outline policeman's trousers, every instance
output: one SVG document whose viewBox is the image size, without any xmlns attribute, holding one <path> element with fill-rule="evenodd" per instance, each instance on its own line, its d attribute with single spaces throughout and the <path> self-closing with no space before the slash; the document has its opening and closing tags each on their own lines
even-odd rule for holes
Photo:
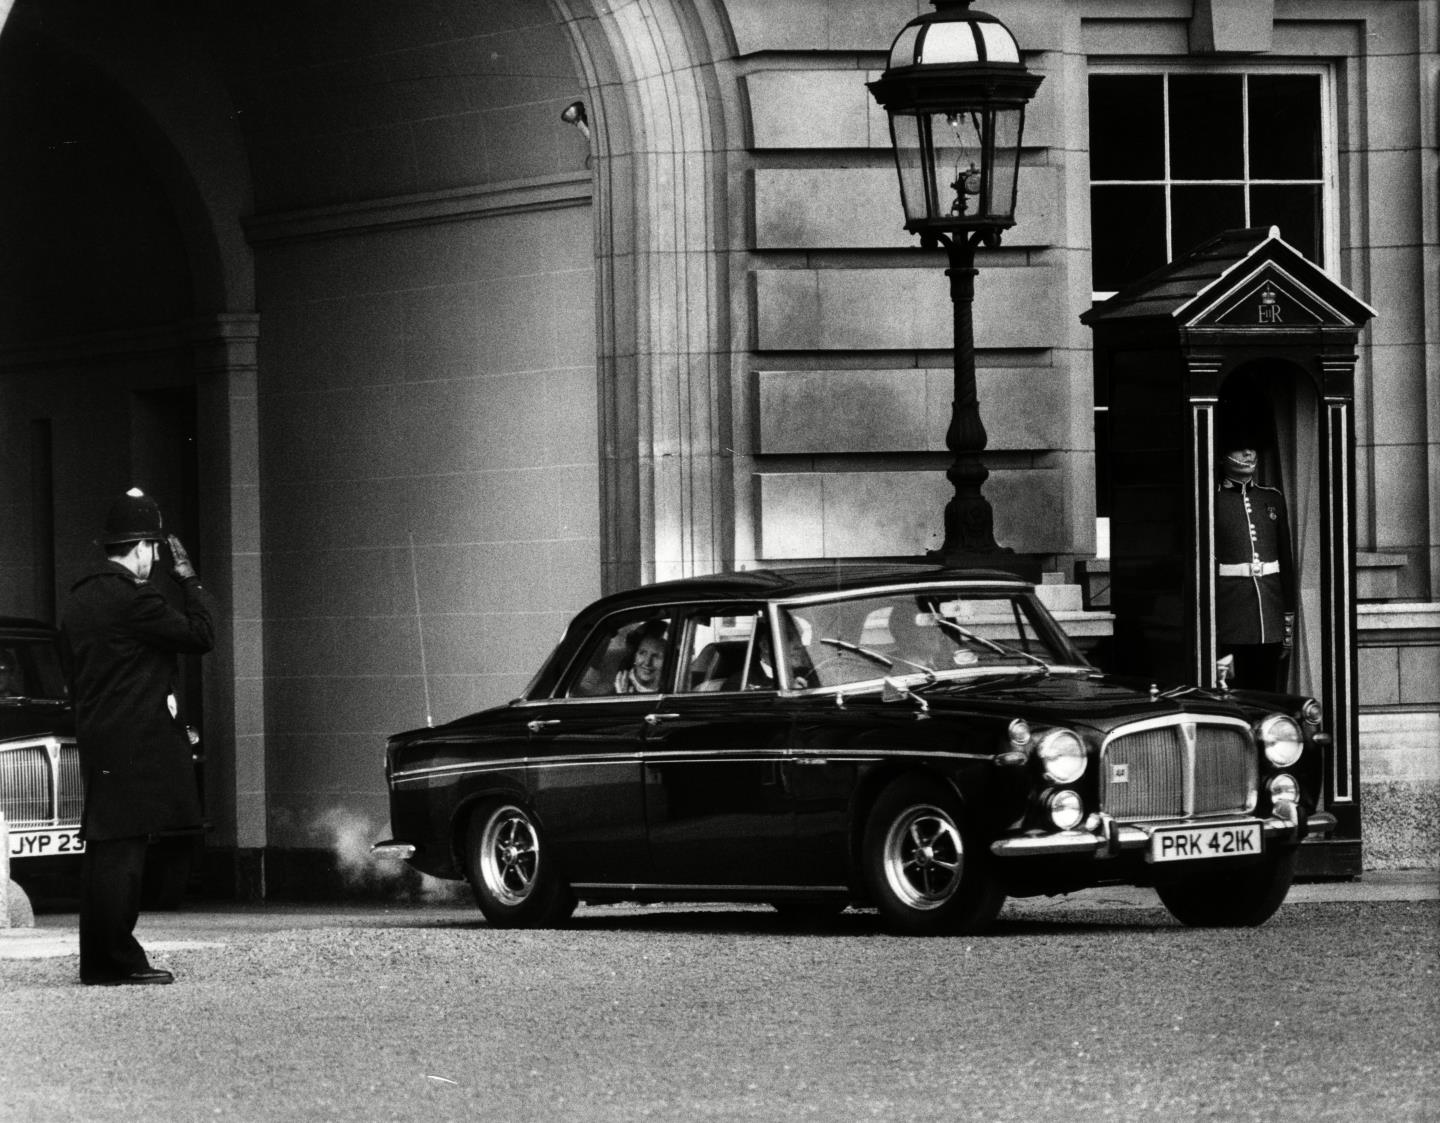
<svg viewBox="0 0 1440 1123">
<path fill-rule="evenodd" d="M 144 951 L 133 934 L 139 916 L 142 885 L 148 842 L 145 836 L 134 838 L 87 840 L 81 864 L 80 940 L 80 977 L 83 982 L 101 982 L 127 976 L 150 967 Z"/>
</svg>

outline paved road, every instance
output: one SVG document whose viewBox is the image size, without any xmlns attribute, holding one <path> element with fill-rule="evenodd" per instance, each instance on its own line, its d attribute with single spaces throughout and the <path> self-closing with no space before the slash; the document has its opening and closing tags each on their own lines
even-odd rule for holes
<svg viewBox="0 0 1440 1123">
<path fill-rule="evenodd" d="M 1093 891 L 1062 902 L 1011 906 L 990 938 L 903 940 L 882 934 L 872 913 L 849 913 L 823 928 L 793 928 L 765 909 L 584 908 L 567 930 L 520 933 L 490 930 L 468 909 L 221 909 L 144 918 L 141 935 L 182 980 L 174 987 L 102 990 L 74 985 L 73 914 L 42 915 L 35 931 L 0 938 L 0 1023 L 12 1039 L 0 1068 L 0 1118 L 7 1121 L 240 1119 L 735 1120 L 815 1119 L 1098 1120 L 1434 1120 L 1440 1100 L 1440 906 L 1434 874 L 1301 888 L 1269 925 L 1240 932 L 1184 930 L 1138 890 Z"/>
</svg>

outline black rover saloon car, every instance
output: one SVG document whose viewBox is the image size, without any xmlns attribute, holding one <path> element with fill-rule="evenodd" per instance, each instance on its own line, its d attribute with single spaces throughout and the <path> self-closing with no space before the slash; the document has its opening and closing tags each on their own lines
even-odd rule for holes
<svg viewBox="0 0 1440 1123">
<path fill-rule="evenodd" d="M 373 849 L 439 878 L 468 878 L 483 914 L 495 926 L 551 925 L 566 919 L 578 901 L 768 901 L 780 909 L 821 914 L 855 904 L 874 906 L 894 929 L 908 933 L 975 932 L 994 919 L 1006 896 L 1054 894 L 1116 882 L 1152 886 L 1174 916 L 1191 925 L 1255 926 L 1273 914 L 1288 892 L 1301 839 L 1334 826 L 1317 804 L 1326 745 L 1317 702 L 1305 698 L 1117 680 L 1089 665 L 1027 584 L 1007 575 L 920 567 L 836 567 L 739 573 L 661 583 L 602 599 L 578 615 L 519 700 L 447 724 L 393 736 L 385 756 L 394 836 Z"/>
</svg>

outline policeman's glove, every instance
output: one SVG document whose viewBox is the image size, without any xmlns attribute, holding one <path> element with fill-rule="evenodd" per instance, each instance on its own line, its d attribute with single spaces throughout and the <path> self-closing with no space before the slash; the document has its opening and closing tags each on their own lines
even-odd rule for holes
<svg viewBox="0 0 1440 1123">
<path fill-rule="evenodd" d="M 179 581 L 197 577 L 196 572 L 187 552 L 177 536 L 171 534 L 167 539 L 173 562 L 171 572 L 174 578 Z"/>
</svg>

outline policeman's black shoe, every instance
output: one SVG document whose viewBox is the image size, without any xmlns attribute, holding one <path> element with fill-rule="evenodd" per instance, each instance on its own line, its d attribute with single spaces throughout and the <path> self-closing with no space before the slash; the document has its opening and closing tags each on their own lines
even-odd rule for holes
<svg viewBox="0 0 1440 1123">
<path fill-rule="evenodd" d="M 166 970 L 154 968 L 137 969 L 125 975 L 116 977 L 82 978 L 81 982 L 85 985 L 164 985 L 173 983 L 174 977 L 172 973 Z"/>
</svg>

